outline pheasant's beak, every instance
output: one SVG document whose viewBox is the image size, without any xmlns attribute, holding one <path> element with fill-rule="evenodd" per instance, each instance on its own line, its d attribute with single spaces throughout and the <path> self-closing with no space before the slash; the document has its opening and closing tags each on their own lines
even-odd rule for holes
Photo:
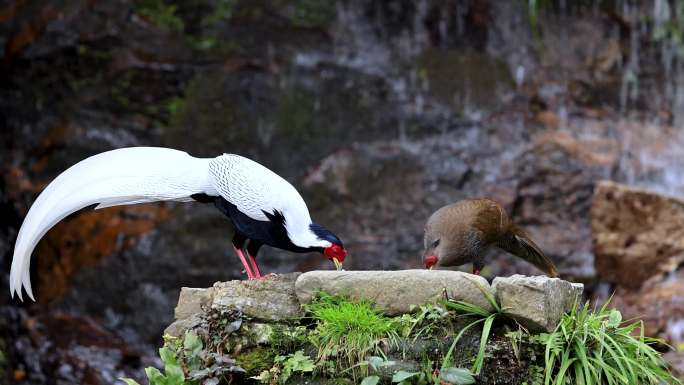
<svg viewBox="0 0 684 385">
<path fill-rule="evenodd" d="M 343 265 L 338 259 L 333 257 L 332 260 L 337 270 L 342 270 L 343 266 Z"/>
</svg>

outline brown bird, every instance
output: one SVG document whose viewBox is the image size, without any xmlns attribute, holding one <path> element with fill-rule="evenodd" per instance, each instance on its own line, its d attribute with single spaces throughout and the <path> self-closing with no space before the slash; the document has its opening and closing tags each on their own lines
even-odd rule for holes
<svg viewBox="0 0 684 385">
<path fill-rule="evenodd" d="M 557 270 L 553 263 L 540 249 L 521 228 L 511 222 L 503 207 L 493 200 L 487 199 L 470 199 L 460 201 L 443 207 L 434 212 L 426 223 L 424 241 L 425 250 L 423 260 L 426 268 L 431 268 L 435 266 L 456 266 L 473 262 L 473 274 L 478 274 L 484 266 L 484 253 L 490 246 L 494 246 L 523 259 L 537 267 L 549 276 L 554 277 L 558 275 Z"/>
</svg>

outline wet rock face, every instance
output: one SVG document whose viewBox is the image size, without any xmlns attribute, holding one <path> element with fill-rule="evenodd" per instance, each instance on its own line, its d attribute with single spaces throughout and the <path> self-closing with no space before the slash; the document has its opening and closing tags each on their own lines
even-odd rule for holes
<svg viewBox="0 0 684 385">
<path fill-rule="evenodd" d="M 594 251 L 596 258 L 596 268 L 601 277 L 608 281 L 627 288 L 638 288 L 650 278 L 674 271 L 684 259 L 684 201 L 610 182 L 602 182 L 596 186 L 592 208 L 592 224 Z"/>
</svg>

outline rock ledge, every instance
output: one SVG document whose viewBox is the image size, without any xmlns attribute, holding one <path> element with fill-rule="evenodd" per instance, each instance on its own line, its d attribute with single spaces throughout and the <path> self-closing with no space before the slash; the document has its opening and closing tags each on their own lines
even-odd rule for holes
<svg viewBox="0 0 684 385">
<path fill-rule="evenodd" d="M 491 294 L 506 312 L 531 331 L 552 331 L 562 316 L 582 294 L 583 285 L 544 276 L 528 277 L 519 275 L 495 278 L 491 286 L 483 277 L 461 272 L 440 270 L 403 270 L 399 271 L 318 271 L 284 274 L 262 281 L 238 281 L 218 282 L 208 289 L 182 288 L 175 314 L 176 320 L 165 332 L 177 336 L 196 326 L 203 314 L 210 310 L 240 310 L 246 317 L 267 322 L 287 322 L 296 320 L 302 316 L 301 304 L 309 303 L 316 293 L 322 291 L 330 294 L 369 299 L 375 303 L 378 309 L 389 315 L 398 315 L 410 312 L 418 305 L 433 303 L 446 296 L 452 299 L 465 301 L 493 311 L 485 293 Z"/>
</svg>

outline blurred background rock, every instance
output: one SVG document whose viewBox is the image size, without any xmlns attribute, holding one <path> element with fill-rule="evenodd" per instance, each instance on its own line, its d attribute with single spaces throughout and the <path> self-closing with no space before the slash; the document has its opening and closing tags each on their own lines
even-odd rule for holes
<svg viewBox="0 0 684 385">
<path fill-rule="evenodd" d="M 487 196 L 498 200 L 556 262 L 564 278 L 585 283 L 591 296 L 602 301 L 615 291 L 615 303 L 630 317 L 644 317 L 648 331 L 677 346 L 684 342 L 684 270 L 677 271 L 684 257 L 682 241 L 684 162 L 684 4 L 673 0 L 616 1 L 370 0 L 232 0 L 164 1 L 10 0 L 0 4 L 0 46 L 4 47 L 0 75 L 0 288 L 6 287 L 13 243 L 23 217 L 40 190 L 61 171 L 90 154 L 124 146 L 159 145 L 185 150 L 198 157 L 234 152 L 256 159 L 293 182 L 307 201 L 313 217 L 341 236 L 350 252 L 346 269 L 399 269 L 420 267 L 423 222 L 437 207 L 464 197 Z M 163 328 L 170 323 L 180 286 L 206 287 L 217 281 L 243 277 L 230 249 L 231 227 L 209 204 L 153 204 L 83 212 L 58 224 L 36 248 L 32 271 L 39 303 L 22 303 L 0 294 L 0 382 L 23 384 L 111 384 L 121 375 L 142 379 L 142 368 L 154 363 Z M 296 255 L 265 248 L 261 256 L 264 271 L 282 272 L 331 268 L 319 255 Z M 484 275 L 537 274 L 533 267 L 508 256 L 493 254 Z"/>
</svg>

